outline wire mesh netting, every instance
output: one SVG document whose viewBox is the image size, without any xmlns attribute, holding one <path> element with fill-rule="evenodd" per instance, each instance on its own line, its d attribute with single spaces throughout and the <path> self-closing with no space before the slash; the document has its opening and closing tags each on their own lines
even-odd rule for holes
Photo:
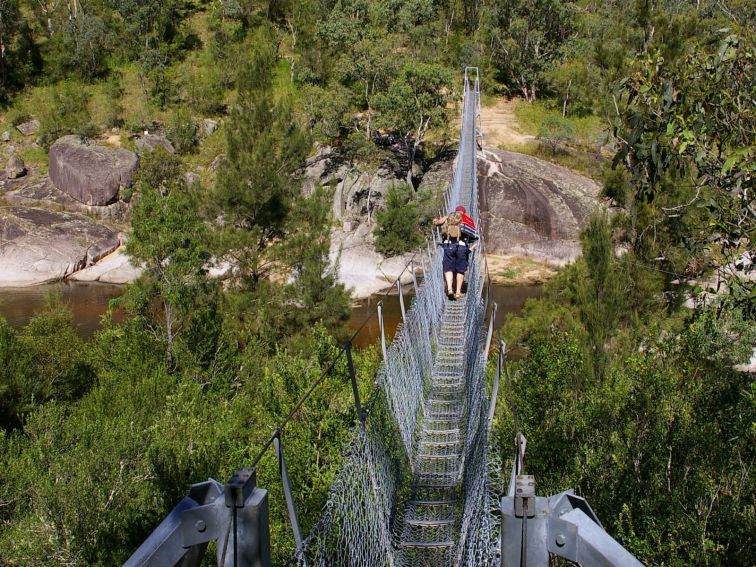
<svg viewBox="0 0 756 567">
<path fill-rule="evenodd" d="M 389 349 L 378 376 L 379 392 L 369 409 L 369 419 L 354 428 L 322 516 L 310 532 L 295 560 L 298 565 L 321 566 L 417 566 L 486 565 L 494 563 L 498 552 L 498 524 L 494 513 L 497 500 L 493 479 L 498 473 L 498 464 L 490 462 L 488 452 L 488 400 L 484 374 L 487 355 L 483 327 L 486 308 L 482 296 L 485 276 L 480 248 L 473 253 L 466 277 L 467 293 L 461 300 L 453 301 L 445 299 L 441 252 L 430 250 L 424 279 L 399 331 Z M 476 164 L 479 108 L 479 81 L 470 82 L 465 76 L 462 130 L 453 179 L 445 197 L 447 209 L 463 204 L 472 218 L 479 219 Z"/>
</svg>

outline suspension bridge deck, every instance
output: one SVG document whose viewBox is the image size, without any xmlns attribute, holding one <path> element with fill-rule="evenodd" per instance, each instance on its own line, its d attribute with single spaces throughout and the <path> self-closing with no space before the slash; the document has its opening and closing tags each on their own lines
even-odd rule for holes
<svg viewBox="0 0 756 567">
<path fill-rule="evenodd" d="M 402 565 L 437 567 L 452 565 L 459 528 L 459 508 L 457 504 L 463 455 L 464 417 L 464 372 L 466 296 L 459 300 L 446 302 L 434 362 L 431 384 L 419 430 L 419 439 L 414 459 L 412 494 L 401 517 L 399 540 Z"/>
</svg>

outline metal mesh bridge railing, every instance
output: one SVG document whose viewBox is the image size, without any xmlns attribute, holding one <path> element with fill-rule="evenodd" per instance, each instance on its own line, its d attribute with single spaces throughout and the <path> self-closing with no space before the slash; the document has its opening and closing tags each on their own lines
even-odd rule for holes
<svg viewBox="0 0 756 567">
<path fill-rule="evenodd" d="M 483 298 L 485 274 L 482 247 L 474 250 L 466 276 L 467 292 L 461 300 L 453 301 L 445 299 L 441 251 L 430 252 L 428 268 L 398 335 L 387 350 L 378 377 L 378 391 L 367 411 L 367 418 L 359 421 L 353 430 L 322 515 L 298 549 L 294 562 L 304 566 L 468 566 L 493 565 L 499 552 L 498 520 L 493 512 L 498 506 L 491 479 L 498 471 L 498 464 L 490 462 L 488 451 L 488 398 L 484 374 L 490 335 L 486 341 L 483 330 L 487 302 Z M 463 204 L 472 218 L 479 219 L 476 160 L 479 131 L 480 102 L 477 69 L 467 69 L 465 75 L 462 129 L 453 180 L 444 198 L 447 210 Z"/>
</svg>

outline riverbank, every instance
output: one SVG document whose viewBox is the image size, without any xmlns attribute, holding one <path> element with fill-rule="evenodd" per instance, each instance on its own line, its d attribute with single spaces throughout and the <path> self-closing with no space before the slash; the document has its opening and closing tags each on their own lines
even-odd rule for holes
<svg viewBox="0 0 756 567">
<path fill-rule="evenodd" d="M 125 286 L 93 282 L 59 282 L 29 287 L 0 289 L 0 317 L 4 318 L 14 327 L 23 327 L 37 313 L 43 309 L 50 295 L 58 295 L 71 310 L 74 325 L 82 338 L 89 338 L 100 328 L 101 320 L 112 300 L 121 296 L 125 290 Z M 376 310 L 378 301 L 382 299 L 385 327 L 388 340 L 392 339 L 401 320 L 401 309 L 398 293 L 386 295 L 374 295 L 354 302 L 350 318 L 345 324 L 347 331 L 354 332 L 362 328 L 354 341 L 355 347 L 363 348 L 379 342 L 380 332 L 377 316 L 373 315 L 369 322 L 365 322 Z M 497 329 L 502 325 L 507 314 L 520 312 L 527 299 L 540 296 L 542 292 L 542 285 L 510 285 L 494 284 L 492 292 L 498 307 L 495 325 Z M 410 285 L 404 295 L 405 307 L 409 309 L 413 296 L 413 291 Z"/>
</svg>

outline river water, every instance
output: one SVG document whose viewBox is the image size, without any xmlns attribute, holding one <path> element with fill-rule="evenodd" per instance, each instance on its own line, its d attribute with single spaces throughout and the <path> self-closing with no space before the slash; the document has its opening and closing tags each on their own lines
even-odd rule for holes
<svg viewBox="0 0 756 567">
<path fill-rule="evenodd" d="M 120 296 L 125 288 L 121 286 L 99 283 L 64 282 L 24 288 L 0 288 L 0 315 L 9 321 L 14 327 L 24 326 L 44 305 L 47 297 L 51 294 L 60 294 L 64 302 L 68 304 L 72 312 L 74 323 L 82 336 L 88 339 L 99 327 L 101 317 L 105 312 L 111 300 Z M 353 332 L 365 324 L 353 343 L 360 349 L 376 342 L 380 339 L 378 319 L 374 314 L 366 324 L 366 319 L 375 312 L 380 297 L 377 296 L 355 302 L 347 327 Z M 527 299 L 540 296 L 542 292 L 542 286 L 524 286 L 516 287 L 492 286 L 493 298 L 498 306 L 495 327 L 500 327 L 508 313 L 519 312 Z M 398 294 L 386 296 L 383 305 L 385 326 L 388 338 L 392 338 L 397 326 L 401 319 L 401 310 Z M 405 297 L 405 306 L 409 308 L 412 298 L 408 293 Z"/>
<path fill-rule="evenodd" d="M 0 316 L 4 317 L 12 326 L 17 327 L 25 325 L 33 316 L 37 312 L 44 307 L 46 299 L 52 294 L 60 294 L 64 302 L 68 304 L 72 312 L 73 321 L 80 335 L 85 338 L 89 337 L 99 328 L 101 316 L 106 312 L 109 302 L 123 294 L 125 287 L 111 284 L 75 282 L 59 282 L 57 283 L 21 288 L 0 288 Z"/>
</svg>

